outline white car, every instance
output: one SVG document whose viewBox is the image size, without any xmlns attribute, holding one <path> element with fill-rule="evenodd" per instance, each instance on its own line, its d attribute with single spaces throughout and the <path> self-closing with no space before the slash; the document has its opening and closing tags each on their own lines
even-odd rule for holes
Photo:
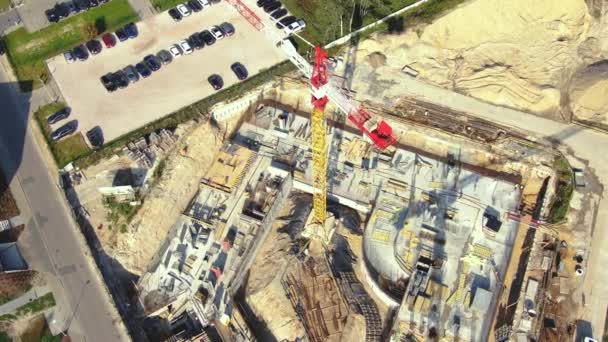
<svg viewBox="0 0 608 342">
<path fill-rule="evenodd" d="M 186 40 L 183 40 L 179 42 L 179 46 L 181 49 L 184 55 L 187 55 L 192 53 L 193 51 L 192 47 L 190 45 Z"/>
<path fill-rule="evenodd" d="M 182 17 L 186 17 L 191 15 L 191 11 L 187 6 L 183 4 L 180 4 L 176 6 L 176 7 L 182 16 Z"/>
<path fill-rule="evenodd" d="M 207 0 L 198 0 L 199 4 L 203 7 L 203 9 L 211 6 L 210 2 Z"/>
<path fill-rule="evenodd" d="M 212 34 L 216 40 L 220 40 L 224 38 L 224 34 L 221 29 L 217 26 L 214 26 L 210 28 L 211 35 Z"/>
<path fill-rule="evenodd" d="M 173 59 L 177 58 L 182 56 L 183 53 L 182 50 L 179 45 L 175 44 L 174 44 L 168 49 Z"/>
<path fill-rule="evenodd" d="M 302 19 L 300 19 L 285 27 L 284 28 L 285 33 L 289 34 L 296 33 L 302 30 L 306 27 L 306 24 L 304 20 Z"/>
</svg>

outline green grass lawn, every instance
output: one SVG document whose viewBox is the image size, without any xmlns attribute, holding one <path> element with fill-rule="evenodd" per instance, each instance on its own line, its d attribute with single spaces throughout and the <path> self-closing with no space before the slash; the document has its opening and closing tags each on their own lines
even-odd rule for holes
<svg viewBox="0 0 608 342">
<path fill-rule="evenodd" d="M 151 4 L 159 11 L 164 11 L 176 6 L 177 5 L 186 1 L 184 0 L 150 0 Z"/>
<path fill-rule="evenodd" d="M 7 314 L 0 316 L 0 321 L 11 321 L 32 314 L 37 313 L 52 307 L 56 304 L 54 297 L 52 293 L 49 293 L 32 301 L 18 308 L 11 314 Z"/>
<path fill-rule="evenodd" d="M 89 11 L 73 16 L 65 20 L 38 31 L 31 33 L 22 28 L 10 33 L 4 37 L 9 58 L 19 80 L 22 90 L 27 91 L 40 87 L 42 81 L 46 81 L 49 77 L 48 70 L 45 63 L 46 59 L 62 53 L 71 48 L 90 39 L 91 34 L 101 34 L 107 31 L 111 31 L 121 26 L 139 19 L 137 13 L 132 9 L 127 0 L 113 0 Z"/>
<path fill-rule="evenodd" d="M 72 161 L 88 153 L 90 149 L 86 143 L 82 134 L 78 132 L 57 142 L 51 140 L 50 137 L 51 129 L 47 123 L 47 117 L 65 107 L 65 104 L 61 103 L 52 103 L 38 109 L 34 114 L 35 119 L 43 132 L 46 140 L 50 147 L 53 155 L 57 164 L 60 168 Z M 64 121 L 67 122 L 71 119 L 69 118 Z"/>
<path fill-rule="evenodd" d="M 10 0 L 0 0 L 0 12 L 3 12 L 9 9 L 10 7 Z"/>
</svg>

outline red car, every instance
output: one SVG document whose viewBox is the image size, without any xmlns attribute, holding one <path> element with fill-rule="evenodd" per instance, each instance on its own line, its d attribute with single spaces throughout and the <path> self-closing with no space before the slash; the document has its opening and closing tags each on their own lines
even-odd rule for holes
<svg viewBox="0 0 608 342">
<path fill-rule="evenodd" d="M 105 33 L 107 34 L 103 35 L 102 40 L 104 43 L 106 48 L 110 48 L 116 45 L 116 40 L 113 34 L 111 33 Z"/>
</svg>

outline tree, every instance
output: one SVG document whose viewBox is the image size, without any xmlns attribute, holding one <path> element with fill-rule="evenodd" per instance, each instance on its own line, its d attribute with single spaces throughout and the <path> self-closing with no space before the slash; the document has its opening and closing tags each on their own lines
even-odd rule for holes
<svg viewBox="0 0 608 342">
<path fill-rule="evenodd" d="M 99 33 L 95 24 L 93 23 L 88 23 L 84 25 L 83 29 L 83 33 L 87 40 L 88 39 L 92 39 L 96 37 Z"/>
</svg>

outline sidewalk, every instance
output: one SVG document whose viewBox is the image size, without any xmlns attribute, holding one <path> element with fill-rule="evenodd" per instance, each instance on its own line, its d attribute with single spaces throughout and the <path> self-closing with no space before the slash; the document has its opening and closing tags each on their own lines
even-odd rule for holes
<svg viewBox="0 0 608 342">
<path fill-rule="evenodd" d="M 35 287 L 21 296 L 15 299 L 0 306 L 0 315 L 10 314 L 11 313 L 20 307 L 30 302 L 51 292 L 51 289 L 46 286 L 40 287 Z"/>
</svg>

